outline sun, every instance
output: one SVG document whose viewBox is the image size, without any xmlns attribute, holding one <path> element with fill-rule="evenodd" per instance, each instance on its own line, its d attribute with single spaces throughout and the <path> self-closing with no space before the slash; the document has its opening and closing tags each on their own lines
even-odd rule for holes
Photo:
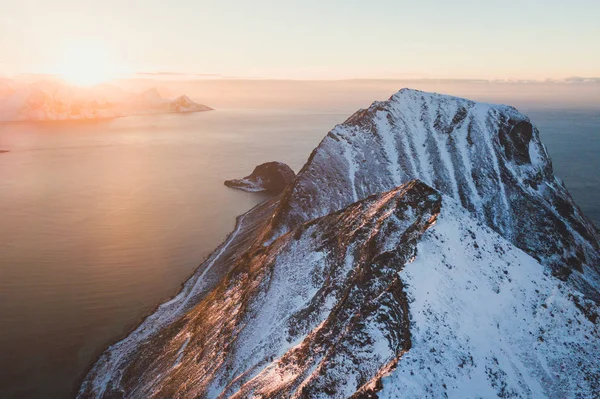
<svg viewBox="0 0 600 399">
<path fill-rule="evenodd" d="M 53 71 L 57 75 L 69 83 L 78 86 L 92 86 L 112 80 L 118 75 L 119 66 L 116 59 L 106 46 L 99 46 L 98 44 L 81 42 L 82 43 L 73 43 L 65 47 L 59 55 Z"/>
</svg>

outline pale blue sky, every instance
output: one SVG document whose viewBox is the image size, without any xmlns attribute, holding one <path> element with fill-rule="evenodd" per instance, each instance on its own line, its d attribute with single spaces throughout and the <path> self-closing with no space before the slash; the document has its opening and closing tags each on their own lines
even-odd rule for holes
<svg viewBox="0 0 600 399">
<path fill-rule="evenodd" d="M 464 0 L 443 1 L 361 0 L 340 1 L 308 0 L 297 1 L 109 0 L 94 1 L 74 0 L 0 0 L 0 75 L 26 72 L 54 72 L 58 64 L 71 62 L 76 53 L 88 59 L 99 53 L 111 69 L 122 71 L 173 71 L 185 73 L 202 73 L 241 77 L 302 78 L 451 78 L 530 79 L 561 78 L 571 76 L 600 76 L 600 1 L 584 0 L 573 1 L 535 0 L 476 1 Z"/>
</svg>

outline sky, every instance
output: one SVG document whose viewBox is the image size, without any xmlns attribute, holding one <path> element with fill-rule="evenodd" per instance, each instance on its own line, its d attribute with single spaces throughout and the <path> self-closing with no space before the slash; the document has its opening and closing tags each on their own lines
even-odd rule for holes
<svg viewBox="0 0 600 399">
<path fill-rule="evenodd" d="M 560 79 L 573 76 L 600 77 L 600 0 L 447 1 L 361 0 L 330 1 L 324 0 L 280 1 L 260 0 L 247 1 L 161 0 L 0 0 L 0 74 L 41 73 L 75 74 L 84 70 L 93 71 L 97 76 L 106 75 L 166 72 L 211 77 L 298 79 L 396 78 L 507 79 Z"/>
</svg>

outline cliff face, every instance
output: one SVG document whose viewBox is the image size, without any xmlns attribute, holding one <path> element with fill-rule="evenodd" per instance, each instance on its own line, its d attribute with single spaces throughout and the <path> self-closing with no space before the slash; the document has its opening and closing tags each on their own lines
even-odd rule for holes
<svg viewBox="0 0 600 399">
<path fill-rule="evenodd" d="M 535 130 L 524 115 L 509 107 L 486 105 L 446 96 L 403 90 L 386 102 L 377 103 L 332 130 L 312 154 L 306 165 L 282 195 L 240 217 L 234 233 L 199 269 L 178 297 L 164 304 L 129 337 L 110 348 L 95 365 L 81 387 L 79 397 L 335 397 L 469 397 L 476 393 L 484 397 L 592 397 L 600 388 L 600 334 L 598 326 L 598 238 L 593 227 L 574 204 L 563 185 L 553 176 L 550 162 Z"/>
</svg>

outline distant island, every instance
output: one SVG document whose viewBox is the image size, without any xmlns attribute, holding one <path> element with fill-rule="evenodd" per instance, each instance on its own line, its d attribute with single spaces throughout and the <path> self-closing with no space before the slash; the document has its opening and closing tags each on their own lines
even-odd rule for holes
<svg viewBox="0 0 600 399">
<path fill-rule="evenodd" d="M 42 81 L 24 84 L 8 79 L 0 79 L 0 121 L 43 121 L 66 120 L 87 120 L 111 118 L 142 114 L 185 113 L 209 111 L 213 108 L 195 102 L 184 94 L 174 98 L 164 98 L 156 88 L 136 93 L 124 90 L 116 86 L 107 84 L 90 87 L 75 87 L 59 81 Z"/>
</svg>

